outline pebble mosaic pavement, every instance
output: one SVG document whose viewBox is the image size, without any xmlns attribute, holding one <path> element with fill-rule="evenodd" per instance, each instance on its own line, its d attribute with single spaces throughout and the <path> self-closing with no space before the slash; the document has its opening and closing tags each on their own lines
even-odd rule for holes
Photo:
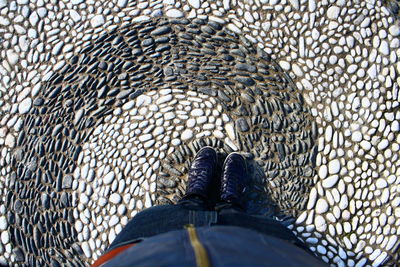
<svg viewBox="0 0 400 267">
<path fill-rule="evenodd" d="M 159 203 L 174 203 L 184 190 L 185 173 L 194 154 L 204 145 L 216 147 L 222 156 L 231 151 L 243 151 L 259 172 L 259 183 L 252 198 L 256 201 L 259 195 L 268 196 L 267 204 L 273 202 L 279 218 L 324 261 L 336 266 L 364 266 L 395 265 L 399 260 L 400 231 L 399 104 L 398 57 L 400 53 L 398 6 L 396 1 L 290 0 L 234 1 L 126 1 L 58 1 L 0 0 L 0 150 L 0 262 L 18 266 L 86 266 L 99 256 L 132 216 L 143 209 Z M 270 215 L 268 209 L 259 209 L 257 213 Z"/>
</svg>

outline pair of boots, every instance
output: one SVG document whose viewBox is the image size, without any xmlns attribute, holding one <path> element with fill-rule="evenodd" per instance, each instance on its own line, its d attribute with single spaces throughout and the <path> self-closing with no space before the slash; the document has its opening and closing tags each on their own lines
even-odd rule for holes
<svg viewBox="0 0 400 267">
<path fill-rule="evenodd" d="M 182 199 L 188 199 L 192 197 L 197 197 L 209 203 L 213 197 L 210 193 L 214 190 L 211 190 L 212 185 L 219 184 L 213 179 L 216 179 L 217 159 L 217 153 L 212 147 L 203 147 L 196 155 L 191 165 L 188 176 L 188 182 L 185 195 Z M 220 203 L 226 203 L 243 210 L 244 206 L 242 195 L 248 179 L 247 178 L 246 163 L 244 157 L 238 153 L 235 152 L 228 155 L 222 167 L 220 195 Z"/>
</svg>

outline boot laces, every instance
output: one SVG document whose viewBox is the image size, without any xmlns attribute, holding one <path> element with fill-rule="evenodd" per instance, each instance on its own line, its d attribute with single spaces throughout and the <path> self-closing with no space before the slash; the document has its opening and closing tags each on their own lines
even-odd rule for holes
<svg viewBox="0 0 400 267">
<path fill-rule="evenodd" d="M 189 171 L 189 177 L 193 178 L 189 181 L 190 188 L 203 188 L 207 186 L 209 173 L 209 169 L 207 168 L 197 168 Z"/>
</svg>

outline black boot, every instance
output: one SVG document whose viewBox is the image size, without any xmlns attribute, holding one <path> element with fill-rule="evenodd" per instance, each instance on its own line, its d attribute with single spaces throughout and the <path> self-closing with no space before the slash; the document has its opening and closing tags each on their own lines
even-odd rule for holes
<svg viewBox="0 0 400 267">
<path fill-rule="evenodd" d="M 243 196 L 242 198 L 243 192 L 248 182 L 246 162 L 243 156 L 238 153 L 233 153 L 229 154 L 225 160 L 222 170 L 221 185 L 221 199 L 222 203 L 228 203 L 237 208 L 244 209 Z"/>
<path fill-rule="evenodd" d="M 182 199 L 187 199 L 193 197 L 199 197 L 206 201 L 208 201 L 211 186 L 213 182 L 215 174 L 215 170 L 217 165 L 217 156 L 216 152 L 213 148 L 209 147 L 204 147 L 199 150 L 194 159 L 191 165 L 188 176 L 188 181 L 185 195 Z"/>
</svg>

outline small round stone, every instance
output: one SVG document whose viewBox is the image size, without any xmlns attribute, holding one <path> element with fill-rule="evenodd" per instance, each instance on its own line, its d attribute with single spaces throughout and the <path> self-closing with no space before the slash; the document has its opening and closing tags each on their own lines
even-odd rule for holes
<svg viewBox="0 0 400 267">
<path fill-rule="evenodd" d="M 5 216 L 0 216 L 0 230 L 6 230 L 8 225 L 8 224 L 7 220 Z"/>
<path fill-rule="evenodd" d="M 112 171 L 110 172 L 106 175 L 104 176 L 103 180 L 104 184 L 111 184 L 113 181 L 115 177 L 115 173 Z"/>
<path fill-rule="evenodd" d="M 336 20 L 339 16 L 340 12 L 340 8 L 337 6 L 332 6 L 328 8 L 327 13 L 327 17 L 332 20 Z"/>
<path fill-rule="evenodd" d="M 118 204 L 120 203 L 122 199 L 119 193 L 113 193 L 112 195 L 111 193 L 110 199 L 109 197 L 110 202 L 114 204 Z"/>
<path fill-rule="evenodd" d="M 183 17 L 184 13 L 179 10 L 175 9 L 169 9 L 166 13 L 167 16 L 170 17 L 175 18 L 179 18 Z"/>
<path fill-rule="evenodd" d="M 339 180 L 339 176 L 337 175 L 333 175 L 329 176 L 322 181 L 322 186 L 325 188 L 332 188 L 335 184 L 336 186 L 337 181 Z"/>
<path fill-rule="evenodd" d="M 16 140 L 14 136 L 11 133 L 7 134 L 7 135 L 5 139 L 5 145 L 11 148 L 15 148 L 14 147 L 16 144 Z"/>
<path fill-rule="evenodd" d="M 327 228 L 327 225 L 325 220 L 323 216 L 319 215 L 318 214 L 315 218 L 315 223 L 314 221 L 316 229 L 319 232 L 325 232 Z"/>
<path fill-rule="evenodd" d="M 340 172 L 341 166 L 340 161 L 337 159 L 333 159 L 335 160 L 331 160 L 328 165 L 328 170 L 329 174 L 336 174 Z"/>
<path fill-rule="evenodd" d="M 93 27 L 95 28 L 101 26 L 105 23 L 105 20 L 103 15 L 97 15 L 93 17 L 90 22 L 92 26 Z"/>
<path fill-rule="evenodd" d="M 18 110 L 20 114 L 25 114 L 29 112 L 32 106 L 32 99 L 30 98 L 24 98 L 26 99 L 22 100 L 18 106 Z"/>
<path fill-rule="evenodd" d="M 329 206 L 328 205 L 327 201 L 324 199 L 319 199 L 316 204 L 316 208 L 315 208 L 317 213 L 322 214 L 328 211 Z"/>
<path fill-rule="evenodd" d="M 189 129 L 187 129 L 183 131 L 181 135 L 182 140 L 184 141 L 192 138 L 193 136 L 193 131 Z"/>
</svg>

